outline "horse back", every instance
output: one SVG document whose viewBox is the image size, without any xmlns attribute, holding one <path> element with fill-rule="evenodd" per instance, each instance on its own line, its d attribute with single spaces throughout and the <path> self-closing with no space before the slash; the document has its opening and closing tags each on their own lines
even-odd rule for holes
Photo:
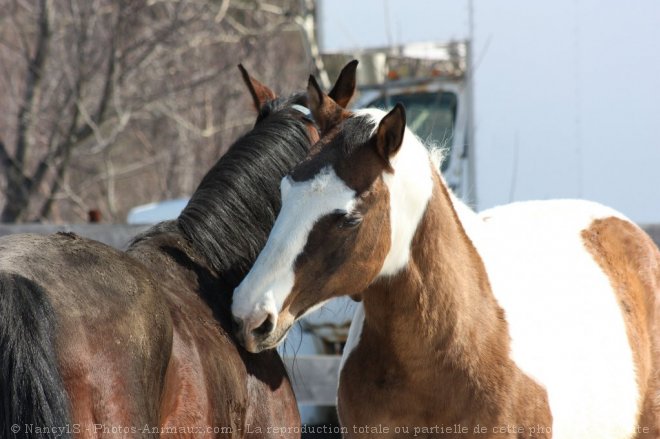
<svg viewBox="0 0 660 439">
<path fill-rule="evenodd" d="M 43 337 L 34 343 L 45 344 L 52 342 L 52 352 L 56 357 L 57 369 L 68 397 L 71 420 L 81 437 L 90 437 L 103 434 L 149 437 L 151 432 L 117 430 L 147 425 L 157 425 L 160 396 L 170 351 L 172 329 L 170 316 L 160 300 L 156 282 L 142 264 L 109 246 L 68 233 L 60 233 L 52 235 L 11 235 L 0 239 L 0 271 L 3 275 L 23 280 L 31 285 L 33 292 L 41 291 L 53 314 L 53 333 L 50 341 Z M 3 294 L 16 294 L 11 291 L 5 289 Z"/>
<path fill-rule="evenodd" d="M 512 339 L 512 357 L 524 372 L 546 387 L 553 416 L 553 434 L 564 437 L 658 437 L 658 377 L 660 345 L 657 323 L 660 289 L 660 257 L 658 249 L 648 235 L 618 212 L 596 203 L 574 200 L 552 200 L 516 203 L 482 212 L 483 234 L 475 243 L 485 262 L 494 293 L 505 310 Z"/>
</svg>

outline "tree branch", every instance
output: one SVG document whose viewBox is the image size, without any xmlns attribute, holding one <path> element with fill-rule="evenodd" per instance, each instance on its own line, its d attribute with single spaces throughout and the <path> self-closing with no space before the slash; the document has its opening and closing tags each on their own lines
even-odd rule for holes
<svg viewBox="0 0 660 439">
<path fill-rule="evenodd" d="M 36 89 L 40 80 L 47 53 L 50 35 L 49 18 L 47 0 L 40 0 L 39 5 L 39 17 L 37 42 L 34 56 L 28 62 L 28 66 L 26 74 L 26 81 L 23 101 L 18 113 L 15 159 L 21 170 L 23 169 L 28 148 L 27 137 L 27 132 L 31 123 L 33 103 Z"/>
<path fill-rule="evenodd" d="M 56 172 L 45 200 L 40 209 L 38 219 L 44 219 L 48 217 L 51 211 L 53 203 L 55 200 L 56 195 L 59 191 L 69 166 L 71 157 L 71 148 L 65 150 L 64 157 L 56 167 Z"/>
<path fill-rule="evenodd" d="M 29 147 L 28 138 L 28 131 L 32 123 L 34 107 L 35 92 L 41 80 L 50 38 L 50 31 L 49 14 L 47 0 L 40 0 L 39 5 L 38 30 L 34 56 L 28 59 L 23 98 L 18 110 L 15 146 L 15 154 L 7 173 L 7 194 L 5 204 L 0 215 L 0 220 L 4 222 L 15 222 L 23 216 L 29 205 L 30 199 L 30 191 L 33 181 L 25 176 L 25 162 Z"/>
</svg>

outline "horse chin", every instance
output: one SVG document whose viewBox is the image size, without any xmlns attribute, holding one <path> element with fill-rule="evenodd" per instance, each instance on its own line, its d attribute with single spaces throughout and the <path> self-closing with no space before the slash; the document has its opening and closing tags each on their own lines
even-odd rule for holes
<svg viewBox="0 0 660 439">
<path fill-rule="evenodd" d="M 261 341 L 250 349 L 248 346 L 247 350 L 253 353 L 258 353 L 267 350 L 276 348 L 285 338 L 289 331 L 292 326 L 292 323 L 285 326 L 279 327 L 265 339 Z"/>
</svg>

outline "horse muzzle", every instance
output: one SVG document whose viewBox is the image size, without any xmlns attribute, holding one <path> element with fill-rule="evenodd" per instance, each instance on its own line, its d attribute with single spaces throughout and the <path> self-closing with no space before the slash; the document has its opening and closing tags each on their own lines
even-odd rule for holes
<svg viewBox="0 0 660 439">
<path fill-rule="evenodd" d="M 271 337 L 276 326 L 277 316 L 265 310 L 259 312 L 251 315 L 244 319 L 234 317 L 234 332 L 239 342 L 250 352 L 256 353 L 269 347 L 268 341 Z"/>
</svg>

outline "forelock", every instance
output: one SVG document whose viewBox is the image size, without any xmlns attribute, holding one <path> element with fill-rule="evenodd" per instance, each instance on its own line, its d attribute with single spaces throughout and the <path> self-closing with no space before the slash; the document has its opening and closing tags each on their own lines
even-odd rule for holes
<svg viewBox="0 0 660 439">
<path fill-rule="evenodd" d="M 355 114 L 342 122 L 337 128 L 333 135 L 321 140 L 310 152 L 307 158 L 294 168 L 290 175 L 294 181 L 304 181 L 312 179 L 327 166 L 330 166 L 339 174 L 342 167 L 354 157 L 358 151 L 368 143 L 372 136 L 376 126 L 373 116 L 369 114 Z"/>
</svg>

